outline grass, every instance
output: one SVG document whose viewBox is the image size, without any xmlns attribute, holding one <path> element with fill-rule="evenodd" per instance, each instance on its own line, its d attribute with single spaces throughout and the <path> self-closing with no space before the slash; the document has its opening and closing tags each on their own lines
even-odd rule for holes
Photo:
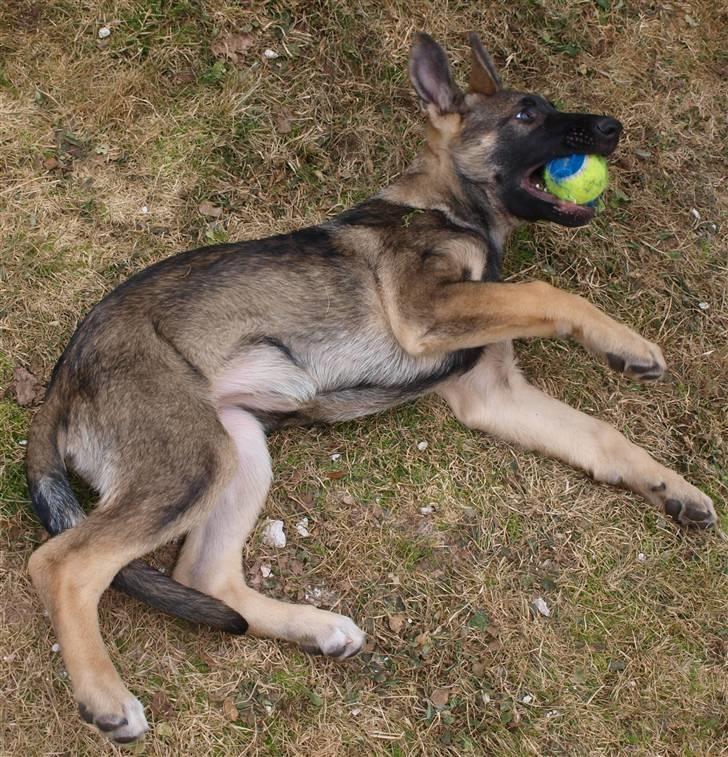
<svg viewBox="0 0 728 757">
<path fill-rule="evenodd" d="M 597 2 L 436 3 L 274 2 L 255 4 L 177 0 L 89 2 L 10 0 L 0 10 L 0 232 L 0 381 L 6 387 L 17 364 L 45 379 L 82 315 L 110 288 L 155 259 L 211 241 L 257 237 L 319 221 L 372 193 L 398 175 L 416 151 L 422 126 L 404 73 L 410 35 L 424 28 L 448 45 L 461 81 L 468 70 L 464 31 L 479 29 L 510 85 L 541 92 L 565 107 L 612 113 L 625 122 L 626 135 L 613 166 L 610 208 L 600 220 L 579 232 L 540 225 L 517 234 L 507 261 L 509 277 L 543 279 L 580 294 L 661 344 L 671 366 L 671 379 L 654 388 L 630 385 L 569 344 L 536 341 L 518 346 L 525 371 L 545 390 L 614 424 L 714 497 L 727 530 L 726 261 L 721 225 L 726 219 L 725 12 L 712 0 L 675 4 Z M 395 412 L 330 429 L 295 429 L 271 438 L 276 477 L 265 515 L 284 519 L 291 542 L 282 552 L 263 547 L 256 532 L 245 552 L 247 571 L 266 593 L 299 602 L 312 586 L 369 632 L 367 652 L 344 666 L 310 657 L 280 643 L 217 636 L 155 615 L 116 593 L 102 599 L 101 625 L 123 677 L 146 706 L 154 729 L 138 753 L 306 755 L 564 754 L 717 755 L 725 751 L 728 551 L 720 534 L 683 534 L 631 494 L 594 485 L 580 473 L 461 428 L 437 399 L 426 399 Z M 93 754 L 114 751 L 79 722 L 51 630 L 28 581 L 24 565 L 43 534 L 28 511 L 22 459 L 31 410 L 0 398 L 0 652 L 0 754 Z M 214 57 L 210 47 L 219 32 L 247 32 L 254 40 L 241 65 Z M 532 618 L 530 602 L 541 595 L 552 617 Z M 217 220 L 197 211 L 204 200 L 224 210 Z M 293 526 L 305 514 L 312 536 L 301 540 Z M 113 32 L 101 47 L 96 32 L 105 23 Z M 174 546 L 153 557 L 170 564 Z"/>
</svg>

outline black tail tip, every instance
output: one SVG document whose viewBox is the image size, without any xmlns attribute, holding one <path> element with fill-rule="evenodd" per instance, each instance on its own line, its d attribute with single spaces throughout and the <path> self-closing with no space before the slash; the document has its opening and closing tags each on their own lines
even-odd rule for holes
<svg viewBox="0 0 728 757">
<path fill-rule="evenodd" d="M 236 613 L 236 616 L 225 630 L 234 635 L 243 635 L 247 633 L 249 625 L 247 621 L 240 615 Z"/>
</svg>

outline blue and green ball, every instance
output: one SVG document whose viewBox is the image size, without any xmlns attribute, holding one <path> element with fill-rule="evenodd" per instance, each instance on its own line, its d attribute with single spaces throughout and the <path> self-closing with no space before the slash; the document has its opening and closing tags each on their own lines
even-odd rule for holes
<svg viewBox="0 0 728 757">
<path fill-rule="evenodd" d="M 601 197 L 608 184 L 608 170 L 605 158 L 598 155 L 575 154 L 570 156 L 555 159 L 546 164 L 544 171 L 544 177 L 546 188 L 551 194 L 563 200 L 600 209 L 602 204 Z"/>
</svg>

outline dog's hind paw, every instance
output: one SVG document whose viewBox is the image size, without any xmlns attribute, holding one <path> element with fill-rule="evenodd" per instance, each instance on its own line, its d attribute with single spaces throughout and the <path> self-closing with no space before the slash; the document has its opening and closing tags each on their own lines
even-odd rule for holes
<svg viewBox="0 0 728 757">
<path fill-rule="evenodd" d="M 345 616 L 316 609 L 314 619 L 313 623 L 306 628 L 305 634 L 298 642 L 302 649 L 308 653 L 328 656 L 338 660 L 342 660 L 357 654 L 364 646 L 366 635 L 354 622 Z"/>
<path fill-rule="evenodd" d="M 82 702 L 78 703 L 79 712 L 83 720 L 97 729 L 104 736 L 117 744 L 128 744 L 141 739 L 149 728 L 144 713 L 142 704 L 135 698 L 130 696 L 120 707 L 115 707 L 113 712 L 100 712 L 97 708 L 93 709 Z"/>
</svg>

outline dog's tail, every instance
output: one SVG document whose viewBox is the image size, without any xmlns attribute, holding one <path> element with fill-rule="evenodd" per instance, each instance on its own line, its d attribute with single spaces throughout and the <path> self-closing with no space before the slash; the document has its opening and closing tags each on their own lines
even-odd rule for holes
<svg viewBox="0 0 728 757">
<path fill-rule="evenodd" d="M 54 536 L 78 524 L 86 517 L 71 487 L 59 442 L 59 431 L 62 415 L 50 397 L 34 418 L 29 437 L 27 456 L 27 480 L 33 509 L 47 531 Z M 157 610 L 194 623 L 206 625 L 234 634 L 244 634 L 249 626 L 244 618 L 221 601 L 179 583 L 163 573 L 139 560 L 134 560 L 117 573 L 112 582 L 112 586 Z"/>
</svg>

